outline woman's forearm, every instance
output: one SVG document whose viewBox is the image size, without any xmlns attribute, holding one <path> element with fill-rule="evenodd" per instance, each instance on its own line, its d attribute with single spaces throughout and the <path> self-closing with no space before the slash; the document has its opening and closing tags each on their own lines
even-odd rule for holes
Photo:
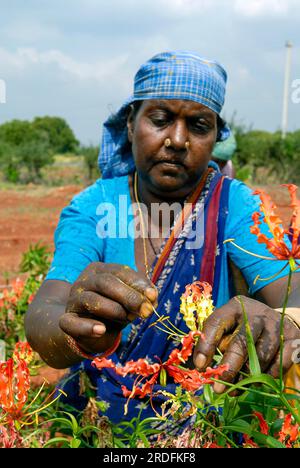
<svg viewBox="0 0 300 468">
<path fill-rule="evenodd" d="M 74 364 L 80 362 L 80 358 L 71 350 L 66 340 L 66 336 L 59 326 L 59 319 L 65 312 L 66 305 L 60 301 L 52 299 L 44 299 L 37 297 L 29 307 L 25 317 L 25 327 L 27 339 L 31 346 L 49 366 L 60 369 L 69 367 Z"/>
</svg>

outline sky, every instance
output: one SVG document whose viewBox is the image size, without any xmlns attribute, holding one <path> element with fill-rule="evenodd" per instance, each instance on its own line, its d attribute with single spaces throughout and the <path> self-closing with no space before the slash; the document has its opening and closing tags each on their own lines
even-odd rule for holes
<svg viewBox="0 0 300 468">
<path fill-rule="evenodd" d="M 300 79 L 300 0 L 63 0 L 0 0 L 0 123 L 13 119 L 32 119 L 36 116 L 51 115 L 65 118 L 82 144 L 99 144 L 102 125 L 108 116 L 119 108 L 124 100 L 132 93 L 134 76 L 140 65 L 157 53 L 167 50 L 185 49 L 195 51 L 206 57 L 220 61 L 228 72 L 228 86 L 223 116 L 230 121 L 234 115 L 236 121 L 250 128 L 274 131 L 280 128 L 282 117 L 283 90 L 286 53 L 285 44 L 288 39 L 293 43 L 292 56 L 291 85 L 294 80 Z M 293 103 L 290 97 L 289 102 L 289 130 L 300 129 L 300 104 Z M 4 87 L 6 100 L 3 104 L 3 91 Z"/>
</svg>

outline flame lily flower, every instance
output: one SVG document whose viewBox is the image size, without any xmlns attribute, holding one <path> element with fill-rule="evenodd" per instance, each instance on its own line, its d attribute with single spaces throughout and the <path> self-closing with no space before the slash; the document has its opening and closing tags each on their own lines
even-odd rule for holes
<svg viewBox="0 0 300 468">
<path fill-rule="evenodd" d="M 261 279 L 259 275 L 254 282 L 255 284 L 259 280 L 264 281 L 275 278 L 289 265 L 292 273 L 300 268 L 300 263 L 297 262 L 300 260 L 300 200 L 297 199 L 297 193 L 298 187 L 293 184 L 285 184 L 289 192 L 291 201 L 290 206 L 293 210 L 290 224 L 288 229 L 284 229 L 282 225 L 282 221 L 276 213 L 276 206 L 269 195 L 262 190 L 257 190 L 252 193 L 259 196 L 261 201 L 260 208 L 261 212 L 257 212 L 253 213 L 252 218 L 255 224 L 250 227 L 250 232 L 257 236 L 258 243 L 265 244 L 272 257 L 263 256 L 247 250 L 236 244 L 233 239 L 229 239 L 223 242 L 225 243 L 229 242 L 240 250 L 253 256 L 267 260 L 285 260 L 287 262 L 277 274 L 269 278 Z M 260 219 L 262 214 L 264 215 L 264 222 L 268 225 L 270 232 L 273 237 L 268 238 L 261 230 L 260 226 L 262 223 Z M 291 245 L 286 245 L 285 236 L 289 238 Z"/>
<path fill-rule="evenodd" d="M 257 444 L 253 441 L 249 435 L 245 434 L 243 434 L 244 441 L 243 446 L 243 447 L 248 448 L 259 448 L 258 444 Z"/>
<path fill-rule="evenodd" d="M 288 448 L 292 448 L 292 444 L 298 440 L 299 432 L 299 425 L 297 424 L 293 425 L 292 422 L 292 416 L 293 415 L 289 414 L 285 416 L 285 417 L 281 431 L 279 433 L 279 438 L 280 442 L 284 443 Z"/>
<path fill-rule="evenodd" d="M 292 424 L 292 416 L 293 415 L 289 414 L 285 416 L 281 430 L 278 435 L 279 435 L 279 439 L 278 439 L 281 443 L 285 444 L 287 448 L 292 448 L 294 442 L 298 441 L 299 431 L 299 424 Z M 252 415 L 256 416 L 259 421 L 260 428 L 260 432 L 265 435 L 269 435 L 270 430 L 267 422 L 259 411 L 255 411 Z M 244 442 L 247 446 L 258 447 L 247 435 L 244 435 Z"/>
<path fill-rule="evenodd" d="M 23 441 L 22 437 L 20 435 L 14 426 L 13 422 L 11 419 L 8 423 L 8 427 L 3 426 L 5 425 L 0 425 L 0 448 L 13 448 L 22 447 Z"/>
<path fill-rule="evenodd" d="M 28 364 L 32 361 L 33 357 L 33 351 L 28 342 L 17 342 L 15 346 L 13 354 L 13 359 L 18 362 L 18 361 L 23 360 Z"/>
<path fill-rule="evenodd" d="M 183 315 L 186 324 L 190 330 L 195 331 L 197 330 L 202 331 L 204 321 L 210 316 L 213 311 L 213 302 L 211 298 L 212 288 L 208 283 L 204 282 L 197 281 L 186 286 L 185 293 L 181 296 L 181 300 L 180 311 Z"/>
<path fill-rule="evenodd" d="M 0 364 L 0 406 L 4 412 L 11 416 L 13 419 L 17 419 L 21 416 L 23 408 L 27 400 L 28 392 L 30 387 L 29 370 L 26 362 L 22 359 L 19 360 L 12 357 L 5 362 Z"/>
<path fill-rule="evenodd" d="M 132 390 L 128 390 L 125 386 L 122 386 L 123 395 L 129 400 L 135 397 L 143 398 L 148 395 L 152 396 L 153 387 L 159 379 L 162 385 L 166 384 L 167 375 L 173 378 L 174 382 L 180 384 L 185 390 L 192 391 L 198 390 L 204 384 L 213 383 L 212 379 L 217 377 L 229 368 L 225 365 L 215 369 L 207 368 L 206 372 L 201 373 L 196 370 L 185 369 L 180 365 L 185 363 L 192 353 L 194 343 L 197 338 L 202 336 L 201 332 L 197 331 L 192 331 L 182 339 L 182 348 L 173 350 L 165 363 L 159 363 L 149 364 L 146 359 L 140 359 L 136 361 L 129 361 L 123 366 L 117 366 L 111 359 L 103 358 L 97 358 L 93 361 L 93 365 L 99 370 L 106 368 L 111 368 L 119 375 L 123 377 L 129 374 L 133 374 L 137 375 Z M 127 410 L 128 401 L 124 410 Z"/>
<path fill-rule="evenodd" d="M 42 407 L 32 411 L 28 411 L 32 404 L 36 401 L 44 387 L 45 383 L 42 386 L 31 402 L 27 404 L 29 388 L 30 388 L 30 373 L 28 365 L 33 356 L 33 352 L 28 343 L 22 343 L 17 343 L 12 357 L 6 361 L 0 363 L 0 409 L 2 409 L 5 422 L 9 424 L 15 420 L 22 424 L 31 424 L 32 416 L 37 414 L 55 402 L 59 398 L 63 391 L 59 389 L 59 395 L 52 400 L 51 399 L 54 392 L 48 395 Z M 2 431 L 2 436 L 5 438 L 6 431 Z M 46 400 L 51 400 L 48 404 Z"/>
<path fill-rule="evenodd" d="M 267 421 L 266 421 L 261 413 L 257 411 L 253 412 L 253 413 L 257 418 L 259 420 L 260 428 L 260 432 L 265 435 L 268 435 L 269 433 L 269 427 Z"/>
<path fill-rule="evenodd" d="M 292 184 L 283 185 L 288 188 L 291 200 L 291 204 L 290 205 L 293 210 L 292 216 L 289 229 L 284 229 L 282 226 L 282 221 L 276 214 L 276 205 L 272 202 L 271 197 L 261 190 L 257 190 L 253 193 L 260 196 L 261 203 L 260 208 L 265 217 L 264 216 L 264 221 L 268 226 L 273 237 L 274 238 L 269 238 L 261 232 L 259 225 L 261 225 L 260 217 L 260 213 L 256 212 L 252 217 L 254 224 L 250 229 L 253 234 L 257 235 L 257 239 L 259 243 L 264 243 L 267 247 L 270 253 L 279 260 L 300 260 L 300 200 L 298 200 L 296 194 L 297 190 L 297 186 Z M 284 239 L 287 234 L 291 242 L 291 246 L 287 246 Z"/>
<path fill-rule="evenodd" d="M 0 308 L 3 307 L 15 306 L 18 302 L 24 292 L 25 284 L 21 279 L 17 278 L 17 279 L 13 281 L 11 285 L 11 289 L 9 289 L 5 288 L 0 294 Z"/>
</svg>

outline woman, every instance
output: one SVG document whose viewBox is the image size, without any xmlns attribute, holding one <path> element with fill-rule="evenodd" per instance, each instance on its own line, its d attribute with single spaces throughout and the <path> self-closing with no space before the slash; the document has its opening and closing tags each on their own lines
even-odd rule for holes
<svg viewBox="0 0 300 468">
<path fill-rule="evenodd" d="M 209 365 L 216 350 L 228 335 L 234 335 L 222 360 L 230 366 L 223 379 L 233 381 L 247 361 L 247 354 L 241 307 L 235 299 L 228 259 L 242 271 L 254 299 L 244 298 L 262 369 L 278 377 L 279 369 L 279 333 L 280 313 L 273 309 L 282 306 L 287 280 L 282 271 L 275 279 L 253 284 L 258 273 L 270 278 L 281 270 L 281 263 L 251 257 L 223 241 L 232 237 L 244 248 L 265 256 L 267 251 L 249 231 L 252 213 L 258 210 L 258 202 L 243 184 L 224 177 L 209 165 L 215 142 L 226 140 L 230 132 L 220 117 L 225 95 L 226 73 L 219 64 L 188 52 L 166 52 L 155 56 L 140 68 L 135 78 L 134 95 L 104 124 L 103 141 L 99 161 L 103 178 L 74 198 L 70 205 L 63 210 L 55 236 L 56 250 L 52 266 L 45 281 L 28 311 L 25 324 L 29 343 L 51 367 L 64 368 L 76 365 L 72 369 L 74 376 L 77 368 L 84 368 L 97 389 L 98 398 L 109 403 L 106 414 L 116 422 L 124 419 L 121 383 L 113 370 L 96 371 L 86 359 L 113 347 L 122 329 L 122 343 L 112 355 L 113 361 L 123 363 L 145 357 L 150 361 L 165 360 L 176 345 L 162 332 L 151 325 L 158 319 L 152 312 L 154 304 L 160 314 L 168 314 L 177 327 L 186 330 L 185 325 L 178 313 L 180 298 L 186 284 L 199 280 L 212 283 L 214 304 L 219 308 L 206 322 L 204 328 L 206 339 L 197 345 L 194 355 L 194 365 L 201 370 Z M 286 371 L 292 365 L 293 341 L 300 337 L 299 326 L 286 318 L 284 363 Z M 151 408 L 141 406 L 141 400 L 130 401 L 128 420 L 142 411 L 142 418 L 152 414 Z M 294 275 L 290 306 L 299 306 L 300 276 Z M 76 379 L 70 379 L 67 388 L 70 397 L 75 389 Z M 162 215 L 168 209 L 168 222 L 174 225 L 169 233 Z M 133 385 L 133 379 L 127 377 L 121 381 L 130 389 Z M 216 383 L 214 391 L 223 392 L 225 387 Z M 133 211 L 136 206 L 136 221 L 133 225 Z M 157 396 L 154 403 L 158 407 L 161 401 Z M 174 384 L 168 384 L 168 389 L 174 392 Z M 85 402 L 76 399 L 77 406 Z M 163 209 L 157 217 L 157 208 Z"/>
</svg>

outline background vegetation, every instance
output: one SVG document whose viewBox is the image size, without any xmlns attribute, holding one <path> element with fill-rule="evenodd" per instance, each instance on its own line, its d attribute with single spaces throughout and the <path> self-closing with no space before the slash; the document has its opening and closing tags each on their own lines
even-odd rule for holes
<svg viewBox="0 0 300 468">
<path fill-rule="evenodd" d="M 33 121 L 15 120 L 0 125 L 0 170 L 3 181 L 15 183 L 42 183 L 48 185 L 61 185 L 71 183 L 80 183 L 89 182 L 98 177 L 97 162 L 98 148 L 91 146 L 80 146 L 72 130 L 64 119 L 57 117 L 36 117 Z"/>
<path fill-rule="evenodd" d="M 67 122 L 63 118 L 46 116 L 36 117 L 33 121 L 15 120 L 0 125 L 0 181 L 23 184 L 30 183 L 41 183 L 45 185 L 55 186 L 71 184 L 88 184 L 100 176 L 97 165 L 99 146 L 81 146 Z M 286 182 L 300 184 L 300 130 L 288 134 L 283 140 L 279 131 L 274 133 L 248 128 L 236 122 L 234 116 L 229 123 L 236 136 L 237 142 L 237 150 L 233 158 L 237 178 L 255 185 L 277 184 Z"/>
<path fill-rule="evenodd" d="M 233 162 L 236 169 L 236 177 L 242 180 L 247 180 L 254 185 L 260 185 L 284 183 L 300 184 L 300 130 L 288 133 L 283 140 L 280 130 L 274 133 L 248 128 L 244 125 L 235 121 L 235 116 L 233 116 L 230 125 L 234 132 L 237 142 L 237 149 L 233 157 Z"/>
</svg>

